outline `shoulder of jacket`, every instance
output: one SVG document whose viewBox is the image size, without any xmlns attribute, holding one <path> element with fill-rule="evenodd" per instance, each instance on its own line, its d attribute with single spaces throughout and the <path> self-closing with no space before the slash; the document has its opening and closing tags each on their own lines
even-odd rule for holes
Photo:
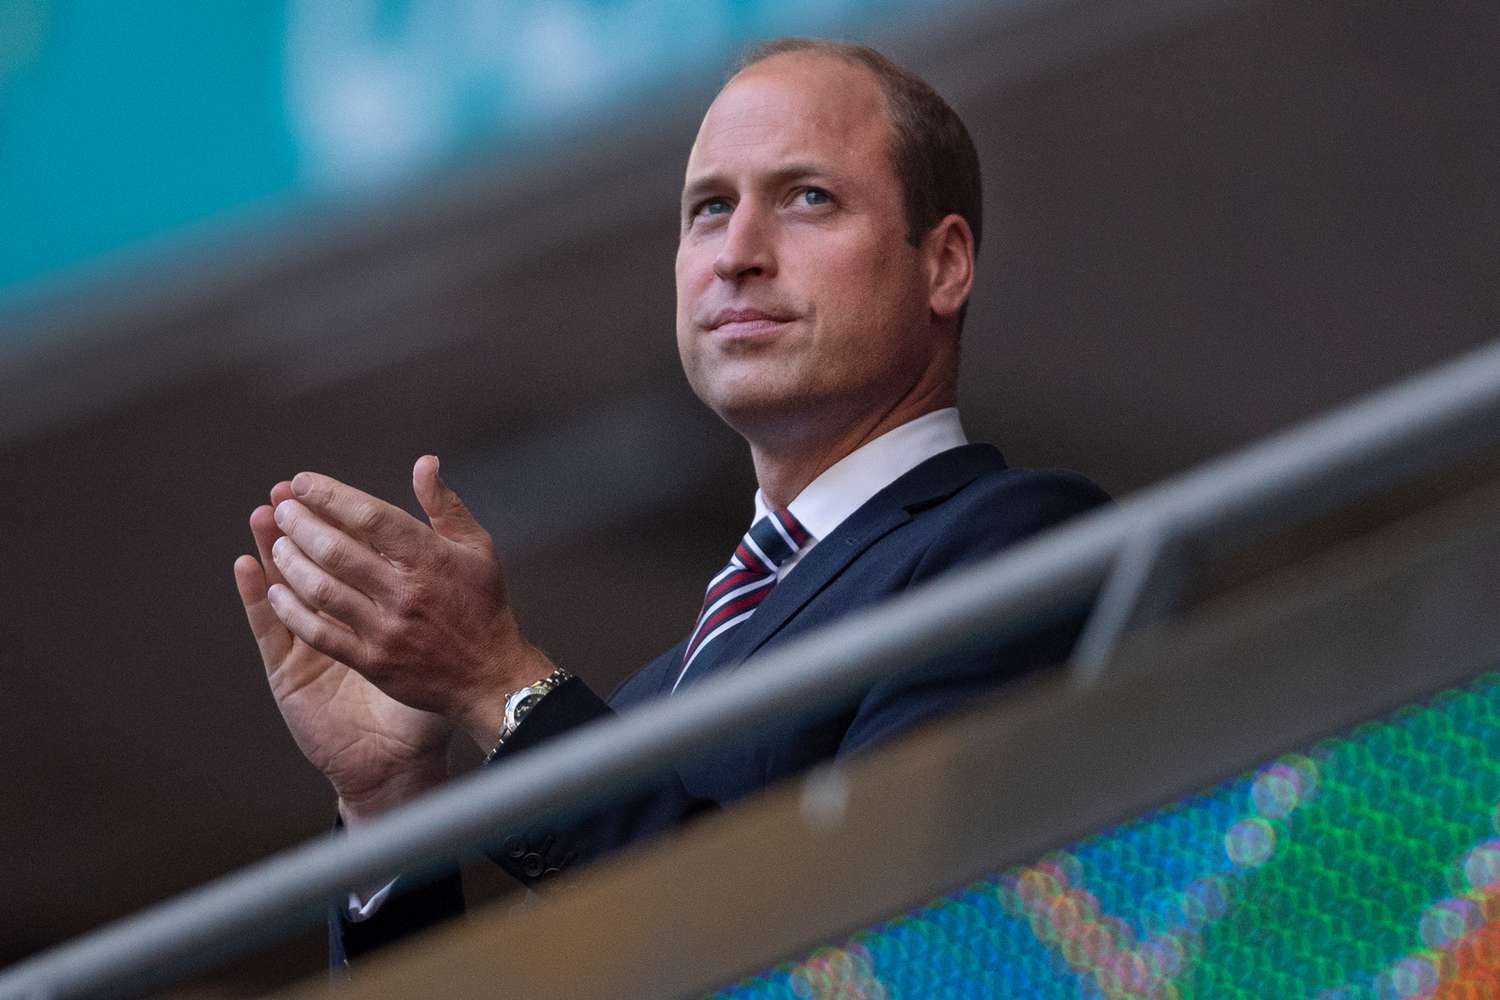
<svg viewBox="0 0 1500 1000">
<path fill-rule="evenodd" d="M 1053 511 L 1064 514 L 1088 509 L 1109 501 L 1110 497 L 1103 489 L 1083 475 L 1070 470 L 1050 468 L 1003 468 L 982 473 L 935 507 L 939 509 L 954 507 L 956 512 L 976 511 L 993 505 L 1019 513 L 1027 509 L 1035 509 L 1042 513 Z"/>
<path fill-rule="evenodd" d="M 1025 537 L 1045 530 L 1108 502 L 1109 496 L 1088 478 L 1064 469 L 1004 469 L 984 473 L 943 501 L 925 510 L 912 511 L 913 520 L 925 523 L 931 536 L 924 562 L 935 559 L 935 564 L 964 559 L 1001 548 Z"/>
</svg>

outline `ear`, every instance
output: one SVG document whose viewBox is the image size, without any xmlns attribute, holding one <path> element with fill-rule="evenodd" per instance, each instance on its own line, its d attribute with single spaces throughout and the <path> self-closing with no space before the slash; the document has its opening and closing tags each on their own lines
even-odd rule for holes
<svg viewBox="0 0 1500 1000">
<path fill-rule="evenodd" d="M 929 306 L 935 317 L 945 319 L 956 317 L 968 298 L 972 289 L 974 274 L 974 238 L 969 224 L 958 214 L 950 214 L 940 221 L 924 238 L 923 247 L 929 281 Z"/>
</svg>

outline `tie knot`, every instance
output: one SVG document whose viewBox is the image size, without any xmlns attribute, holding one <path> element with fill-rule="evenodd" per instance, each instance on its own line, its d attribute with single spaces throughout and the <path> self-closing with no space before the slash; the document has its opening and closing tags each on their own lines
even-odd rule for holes
<svg viewBox="0 0 1500 1000">
<path fill-rule="evenodd" d="M 745 535 L 735 552 L 735 557 L 746 569 L 773 575 L 780 565 L 803 547 L 811 536 L 788 510 L 783 509 L 770 512 L 755 523 Z"/>
</svg>

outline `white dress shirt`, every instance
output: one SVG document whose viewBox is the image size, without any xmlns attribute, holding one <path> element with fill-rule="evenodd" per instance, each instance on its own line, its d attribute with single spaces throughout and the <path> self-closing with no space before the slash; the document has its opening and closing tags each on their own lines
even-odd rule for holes
<svg viewBox="0 0 1500 1000">
<path fill-rule="evenodd" d="M 885 487 L 932 457 L 968 443 L 955 407 L 928 413 L 895 428 L 855 450 L 819 475 L 787 507 L 810 535 L 810 541 L 778 567 L 777 580 L 784 579 L 817 543 Z M 394 878 L 363 902 L 359 893 L 350 892 L 346 914 L 351 923 L 367 919 L 379 909 L 395 883 Z M 759 489 L 755 492 L 752 525 L 771 511 Z"/>
<path fill-rule="evenodd" d="M 782 580 L 813 547 L 880 491 L 917 466 L 940 453 L 968 443 L 956 408 L 944 408 L 924 415 L 899 426 L 860 447 L 817 476 L 787 507 L 812 539 L 778 568 L 777 580 Z M 760 490 L 755 491 L 753 524 L 771 511 Z"/>
</svg>

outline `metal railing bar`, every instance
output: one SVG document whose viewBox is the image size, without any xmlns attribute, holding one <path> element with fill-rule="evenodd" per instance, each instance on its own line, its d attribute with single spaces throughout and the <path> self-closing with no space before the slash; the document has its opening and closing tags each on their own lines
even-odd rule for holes
<svg viewBox="0 0 1500 1000">
<path fill-rule="evenodd" d="M 1030 557 L 986 564 L 912 593 L 898 603 L 866 609 L 757 660 L 757 669 L 707 679 L 679 695 L 569 733 L 500 767 L 453 782 L 381 818 L 359 836 L 325 836 L 248 867 L 18 965 L 0 977 L 0 998 L 86 996 L 127 975 L 143 988 L 200 966 L 198 954 L 221 942 L 327 904 L 352 885 L 379 879 L 437 857 L 453 856 L 504 827 L 559 813 L 588 796 L 614 798 L 686 755 L 747 729 L 807 713 L 811 704 L 829 712 L 876 678 L 957 644 L 1001 614 L 1016 623 L 1051 614 L 1061 601 L 1092 586 L 1109 563 L 1110 535 L 1094 529 L 1065 540 L 1073 572 L 1057 573 L 1048 547 Z M 984 598 L 1002 584 L 1000 605 Z M 833 664 L 831 669 L 809 670 L 809 664 Z"/>
<path fill-rule="evenodd" d="M 1123 547 L 1149 524 L 1170 525 L 1175 538 L 1213 536 L 1236 545 L 1289 519 L 1312 516 L 1500 437 L 1500 343 L 1496 343 L 1093 514 L 873 608 L 865 609 L 757 659 L 755 668 L 708 679 L 683 694 L 559 738 L 498 769 L 456 782 L 382 818 L 359 837 L 317 839 L 29 959 L 0 974 L 0 996 L 57 997 L 131 988 L 200 966 L 240 936 L 321 906 L 345 887 L 453 853 L 507 825 L 530 822 L 609 797 L 688 755 L 763 722 L 835 709 L 872 682 L 981 633 L 1003 636 L 1086 599 L 1100 585 Z"/>
<path fill-rule="evenodd" d="M 1169 540 L 1170 532 L 1159 522 L 1146 526 L 1122 546 L 1075 646 L 1068 666 L 1071 679 L 1083 686 L 1095 684 L 1103 678 L 1119 644 L 1127 634 L 1166 615 L 1179 597 L 1183 575 L 1182 547 Z"/>
</svg>

